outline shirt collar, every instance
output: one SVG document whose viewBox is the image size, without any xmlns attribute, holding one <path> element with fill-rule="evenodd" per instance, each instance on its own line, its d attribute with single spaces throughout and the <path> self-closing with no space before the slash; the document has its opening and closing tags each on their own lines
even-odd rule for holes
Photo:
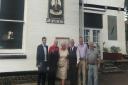
<svg viewBox="0 0 128 85">
<path fill-rule="evenodd" d="M 84 46 L 84 44 L 80 45 L 82 44 L 79 44 L 80 48 L 82 46 Z"/>
<path fill-rule="evenodd" d="M 42 43 L 42 46 L 45 47 L 47 46 Z"/>
</svg>

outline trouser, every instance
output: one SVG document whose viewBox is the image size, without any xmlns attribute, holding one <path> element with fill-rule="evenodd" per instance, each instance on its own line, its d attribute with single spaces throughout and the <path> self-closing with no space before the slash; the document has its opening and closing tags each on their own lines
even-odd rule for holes
<svg viewBox="0 0 128 85">
<path fill-rule="evenodd" d="M 69 75 L 70 85 L 77 85 L 77 70 L 76 63 L 72 63 L 74 64 L 69 64 Z"/>
<path fill-rule="evenodd" d="M 90 65 L 89 63 L 88 68 L 88 85 L 98 85 L 98 69 L 97 65 Z"/>
<path fill-rule="evenodd" d="M 86 61 L 84 60 L 80 60 L 78 67 L 78 85 L 81 85 L 82 82 L 82 85 L 86 85 Z M 81 80 L 81 78 L 82 78 L 82 79 Z"/>
<path fill-rule="evenodd" d="M 37 85 L 45 85 L 46 77 L 46 72 L 40 72 L 39 70 L 38 74 L 38 78 Z"/>
<path fill-rule="evenodd" d="M 49 71 L 48 74 L 48 85 L 55 85 L 56 75 L 56 70 L 51 70 L 53 71 Z"/>
</svg>

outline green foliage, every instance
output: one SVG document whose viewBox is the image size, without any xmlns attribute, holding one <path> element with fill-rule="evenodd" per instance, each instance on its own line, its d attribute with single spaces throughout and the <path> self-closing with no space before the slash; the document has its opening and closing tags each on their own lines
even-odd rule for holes
<svg viewBox="0 0 128 85">
<path fill-rule="evenodd" d="M 109 52 L 107 47 L 103 47 L 103 52 Z"/>
<path fill-rule="evenodd" d="M 117 53 L 121 51 L 120 47 L 112 46 L 111 45 L 111 49 L 110 47 L 112 53 Z"/>
</svg>

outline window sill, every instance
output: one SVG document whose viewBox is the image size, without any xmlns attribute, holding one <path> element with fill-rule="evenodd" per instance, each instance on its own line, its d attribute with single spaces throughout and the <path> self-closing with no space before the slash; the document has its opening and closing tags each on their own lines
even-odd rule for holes
<svg viewBox="0 0 128 85">
<path fill-rule="evenodd" d="M 26 59 L 27 57 L 27 55 L 23 54 L 6 54 L 8 55 L 4 54 L 5 55 L 1 54 L 3 55 L 0 54 L 0 59 Z"/>
</svg>

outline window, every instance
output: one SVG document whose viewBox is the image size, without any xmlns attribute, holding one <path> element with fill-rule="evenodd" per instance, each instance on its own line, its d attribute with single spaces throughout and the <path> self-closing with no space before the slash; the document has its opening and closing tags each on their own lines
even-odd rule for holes
<svg viewBox="0 0 128 85">
<path fill-rule="evenodd" d="M 22 49 L 22 44 L 23 32 L 24 16 L 24 0 L 0 0 L 0 49 Z"/>
<path fill-rule="evenodd" d="M 88 44 L 90 43 L 88 42 L 94 42 L 95 45 L 100 55 L 101 55 L 101 47 L 102 49 L 101 45 L 102 47 L 101 43 L 102 44 L 100 40 L 100 34 L 101 30 L 99 29 L 90 28 L 86 28 L 84 31 L 84 42 Z"/>
<path fill-rule="evenodd" d="M 70 38 L 66 37 L 56 37 L 56 38 L 58 42 L 58 46 L 61 47 L 62 42 L 66 42 L 68 44 Z"/>
<path fill-rule="evenodd" d="M 101 14 L 89 13 L 84 13 L 84 27 L 95 28 L 102 28 L 103 24 L 102 23 L 102 15 Z"/>
<path fill-rule="evenodd" d="M 84 42 L 88 43 L 90 40 L 90 30 L 84 30 Z"/>
<path fill-rule="evenodd" d="M 108 40 L 117 40 L 117 17 L 115 16 L 108 16 Z"/>
</svg>

